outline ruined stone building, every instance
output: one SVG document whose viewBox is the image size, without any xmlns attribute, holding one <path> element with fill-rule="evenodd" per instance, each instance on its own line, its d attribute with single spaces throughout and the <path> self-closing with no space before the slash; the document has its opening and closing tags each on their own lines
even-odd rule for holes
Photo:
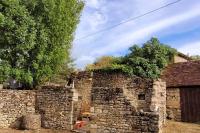
<svg viewBox="0 0 200 133">
<path fill-rule="evenodd" d="M 160 133 L 165 122 L 166 114 L 166 84 L 160 80 L 155 81 L 148 79 L 144 79 L 134 76 L 130 76 L 117 72 L 110 73 L 100 72 L 91 73 L 83 72 L 74 77 L 74 88 L 61 86 L 44 86 L 38 90 L 8 90 L 4 89 L 0 90 L 0 128 L 6 128 L 10 127 L 15 128 L 20 128 L 22 123 L 22 117 L 31 114 L 41 114 L 41 125 L 43 128 L 64 129 L 70 130 L 74 128 L 74 125 L 79 116 L 84 112 L 90 112 L 92 116 L 92 120 L 90 125 L 94 132 L 95 133 L 140 133 L 144 132 L 149 133 Z"/>
<path fill-rule="evenodd" d="M 198 98 L 200 95 L 199 93 L 200 91 L 199 87 L 200 83 L 200 68 L 199 61 L 193 61 L 187 56 L 179 52 L 174 58 L 169 66 L 163 71 L 162 80 L 167 82 L 167 87 L 166 92 L 167 96 L 166 101 L 167 114 L 166 116 L 167 118 L 179 121 L 194 122 L 200 121 L 199 116 L 199 112 L 200 102 Z M 96 101 L 104 101 L 103 97 L 106 97 L 106 95 L 110 95 L 110 91 L 115 92 L 112 88 L 114 85 L 114 88 L 122 88 L 122 95 L 125 95 L 131 101 L 133 101 L 131 105 L 137 108 L 138 110 L 142 109 L 147 111 L 145 106 L 141 107 L 140 103 L 143 101 L 139 99 L 147 98 L 148 92 L 139 93 L 136 86 L 132 85 L 132 90 L 129 90 L 127 94 L 127 89 L 131 83 L 137 84 L 135 80 L 129 81 L 129 84 L 127 84 L 127 78 L 120 78 L 124 76 L 119 75 L 107 74 L 100 74 L 100 77 L 97 73 L 91 74 L 82 72 L 77 76 L 79 81 L 76 81 L 78 87 L 78 88 L 83 90 L 83 95 L 85 95 L 82 100 L 84 101 L 88 101 L 87 103 L 91 102 L 90 105 L 93 110 L 96 110 L 92 107 L 96 99 L 99 99 Z M 114 118 L 110 118 L 109 122 L 103 119 L 101 122 L 103 123 L 108 123 L 111 125 L 114 123 L 109 123 Z M 147 99 L 142 102 L 144 102 L 147 107 L 151 107 Z M 105 106 L 105 103 L 101 103 L 102 109 L 110 106 L 113 107 L 110 103 L 109 106 Z M 89 111 L 87 107 L 82 106 L 82 110 Z M 92 101 L 87 97 L 90 95 L 90 91 L 92 94 Z M 104 92 L 99 93 L 100 96 L 97 95 L 100 89 Z M 156 97 L 158 101 L 162 99 L 162 97 Z M 145 78 L 141 83 L 145 84 Z M 105 90 L 99 88 L 101 88 L 108 88 Z M 112 117 L 112 115 L 110 114 L 105 117 L 109 116 Z M 92 87 L 92 91 L 88 90 Z M 111 110 L 104 112 L 112 112 Z M 101 129 L 105 129 L 102 126 Z M 160 94 L 163 95 L 165 94 Z"/>
<path fill-rule="evenodd" d="M 90 72 L 80 72 L 77 74 L 72 76 L 73 82 L 73 86 L 44 86 L 37 90 L 12 90 L 0 89 L 0 128 L 6 128 L 10 127 L 17 128 L 21 127 L 23 116 L 30 114 L 37 114 L 41 115 L 41 125 L 43 128 L 64 129 L 70 130 L 74 128 L 74 124 L 81 115 L 86 112 L 91 114 L 92 120 L 90 124 L 90 128 L 97 133 L 161 133 L 163 125 L 165 124 L 166 117 L 172 119 L 180 121 L 195 122 L 200 120 L 200 103 L 199 99 L 200 93 L 200 61 L 191 61 L 185 57 L 176 57 L 173 62 L 180 62 L 170 64 L 163 72 L 162 79 L 154 80 L 131 76 L 118 72 L 108 72 L 108 73 L 100 71 Z"/>
<path fill-rule="evenodd" d="M 94 119 L 93 120 L 90 128 L 95 128 L 97 133 L 102 133 L 106 132 L 111 133 L 124 133 L 133 132 L 137 133 L 144 132 L 162 132 L 162 126 L 164 125 L 166 116 L 166 84 L 160 80 L 155 81 L 148 79 L 143 79 L 138 77 L 132 76 L 128 76 L 119 72 L 112 72 L 108 73 L 99 71 L 94 73 L 88 72 L 81 72 L 77 75 L 76 75 L 74 80 L 75 84 L 75 89 L 78 89 L 79 95 L 79 99 L 81 99 L 82 103 L 80 106 L 82 111 L 86 111 L 91 112 Z M 87 105 L 86 107 L 85 102 Z"/>
</svg>

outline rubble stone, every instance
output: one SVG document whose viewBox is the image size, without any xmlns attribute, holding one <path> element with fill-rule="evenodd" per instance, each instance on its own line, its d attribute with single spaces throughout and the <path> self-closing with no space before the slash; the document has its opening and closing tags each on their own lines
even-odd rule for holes
<svg viewBox="0 0 200 133">
<path fill-rule="evenodd" d="M 137 77 L 132 77 L 119 73 L 114 73 L 110 74 L 104 73 L 94 73 L 93 80 L 93 84 L 91 94 L 92 92 L 92 100 L 93 114 L 96 116 L 94 120 L 97 127 L 97 132 L 122 133 L 122 132 L 129 133 L 162 133 L 162 128 L 165 123 L 166 109 L 166 84 L 160 80 L 155 81 L 148 79 L 144 79 Z"/>
</svg>

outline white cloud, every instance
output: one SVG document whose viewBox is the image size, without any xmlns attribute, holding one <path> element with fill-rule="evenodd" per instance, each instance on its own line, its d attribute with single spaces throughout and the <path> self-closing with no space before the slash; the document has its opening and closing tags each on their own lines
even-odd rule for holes
<svg viewBox="0 0 200 133">
<path fill-rule="evenodd" d="M 97 0 L 87 0 L 86 2 L 86 6 L 93 8 L 98 8 L 99 6 L 99 1 Z"/>
<path fill-rule="evenodd" d="M 87 0 L 85 1 L 86 5 L 84 10 L 88 10 L 84 12 L 83 12 L 80 23 L 76 32 L 76 34 L 75 38 L 78 39 L 79 39 L 85 36 L 86 35 L 90 34 L 97 31 L 100 28 L 107 22 L 107 18 L 106 14 L 102 13 L 101 8 L 102 5 L 104 0 Z"/>
<path fill-rule="evenodd" d="M 178 51 L 179 51 L 185 54 L 194 55 L 200 55 L 200 41 L 198 42 L 193 42 L 185 44 L 179 48 L 178 47 Z"/>
<path fill-rule="evenodd" d="M 78 58 L 75 62 L 76 63 L 78 68 L 84 68 L 85 65 L 90 64 L 95 61 L 95 57 L 89 56 L 82 56 Z"/>
<path fill-rule="evenodd" d="M 114 40 L 115 42 L 112 42 L 113 40 L 111 42 L 108 43 L 110 44 L 100 49 L 93 51 L 92 55 L 101 55 L 105 54 L 109 52 L 113 52 L 119 50 L 127 48 L 131 45 L 132 45 L 131 43 L 143 38 L 150 35 L 155 32 L 157 32 L 173 25 L 179 24 L 180 23 L 184 21 L 186 21 L 195 17 L 200 16 L 199 7 L 194 7 L 196 8 L 192 8 L 190 11 L 186 11 L 181 14 L 177 15 L 167 18 L 164 19 L 157 22 L 155 22 L 151 23 L 140 29 L 136 31 L 129 32 L 118 36 L 115 38 L 120 38 L 120 40 L 118 41 Z"/>
<path fill-rule="evenodd" d="M 177 38 L 170 37 L 172 34 L 177 35 L 181 34 L 195 29 L 195 27 L 200 27 L 200 20 L 198 16 L 200 16 L 200 0 L 193 0 L 193 2 L 189 1 L 182 1 L 174 5 L 151 14 L 134 21 L 127 23 L 106 32 L 101 33 L 84 39 L 79 41 L 75 41 L 73 46 L 72 53 L 72 57 L 77 59 L 76 62 L 78 68 L 83 68 L 85 64 L 93 62 L 95 58 L 104 55 L 110 55 L 122 53 L 118 51 L 125 51 L 134 43 L 141 43 L 146 41 L 151 37 L 155 35 L 159 37 L 163 37 L 168 36 L 167 41 L 170 42 L 177 42 Z M 86 6 L 83 13 L 80 24 L 79 24 L 76 36 L 76 39 L 83 37 L 89 34 L 106 28 L 116 24 L 123 21 L 130 17 L 137 16 L 146 12 L 157 8 L 166 4 L 167 3 L 172 2 L 172 0 L 155 0 L 154 2 L 147 0 L 124 0 L 123 2 L 118 0 L 86 0 Z M 174 43 L 173 47 L 177 48 L 177 45 L 181 46 L 182 45 L 181 41 L 186 43 L 186 41 L 180 39 L 179 43 Z M 186 40 L 191 40 L 192 36 L 188 35 Z M 196 41 L 199 42 L 197 38 Z"/>
<path fill-rule="evenodd" d="M 94 8 L 99 9 L 102 3 L 106 1 L 103 0 L 86 0 L 86 6 L 91 7 L 89 8 Z"/>
<path fill-rule="evenodd" d="M 90 31 L 94 31 L 98 29 L 99 27 L 98 26 L 106 23 L 106 17 L 100 12 L 97 11 L 95 12 L 90 16 L 88 18 L 89 22 L 88 20 L 88 26 L 89 24 L 91 28 Z"/>
</svg>

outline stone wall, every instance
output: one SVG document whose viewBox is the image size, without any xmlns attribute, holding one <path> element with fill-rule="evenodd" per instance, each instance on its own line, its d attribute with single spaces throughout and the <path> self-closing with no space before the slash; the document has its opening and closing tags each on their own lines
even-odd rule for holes
<svg viewBox="0 0 200 133">
<path fill-rule="evenodd" d="M 44 86 L 40 89 L 36 91 L 22 90 L 0 90 L 0 128 L 11 127 L 20 127 L 21 117 L 28 114 L 37 113 L 41 114 L 42 127 L 46 128 L 61 129 L 72 129 L 75 122 L 80 112 L 80 104 L 88 104 L 94 117 L 93 125 L 99 133 L 104 132 L 111 132 L 115 133 L 128 132 L 134 132 L 138 133 L 142 132 L 157 133 L 162 131 L 162 127 L 165 122 L 166 98 L 165 88 L 166 89 L 165 83 L 159 80 L 155 81 L 149 79 L 145 79 L 137 77 L 131 77 L 121 73 L 116 72 L 112 73 L 98 72 L 94 72 L 93 75 L 89 74 L 83 74 L 82 78 L 74 78 L 78 81 L 77 85 L 75 82 L 75 89 L 58 86 Z M 84 111 L 89 110 L 84 107 Z"/>
<path fill-rule="evenodd" d="M 74 109 L 73 105 L 73 93 L 71 89 L 72 88 L 66 88 L 58 86 L 56 87 L 49 86 L 45 86 L 41 89 L 37 91 L 36 104 L 36 112 L 40 114 L 41 114 L 42 122 L 42 127 L 46 128 L 61 129 L 72 129 L 72 125 L 74 124 L 74 120 L 75 118 L 73 116 Z"/>
<path fill-rule="evenodd" d="M 21 124 L 23 115 L 35 113 L 35 92 L 30 90 L 6 90 L 2 89 L 4 90 L 0 90 L 0 128 L 9 128 L 7 127 L 16 128 L 21 128 Z"/>
<path fill-rule="evenodd" d="M 167 88 L 167 105 L 166 103 L 167 111 L 167 118 L 170 119 L 178 121 L 181 121 L 181 112 L 180 97 L 180 90 L 177 86 L 177 88 Z"/>
<path fill-rule="evenodd" d="M 84 72 L 79 72 L 76 76 L 75 74 L 74 83 L 74 87 L 78 93 L 79 101 L 78 105 L 81 109 L 81 112 L 89 112 L 90 108 L 91 96 L 92 80 L 92 72 L 88 72 L 82 71 Z"/>
<path fill-rule="evenodd" d="M 119 88 L 123 88 L 124 94 L 125 94 L 127 99 L 131 100 L 131 102 L 137 110 L 139 110 L 141 109 L 145 111 L 149 111 L 150 109 L 151 99 L 151 95 L 153 83 L 152 80 L 148 79 L 141 78 L 137 77 L 131 77 L 122 73 L 118 72 L 109 73 L 103 72 L 95 72 L 93 75 L 93 87 L 104 87 Z"/>
<path fill-rule="evenodd" d="M 160 116 L 160 121 L 161 125 L 160 126 L 164 125 L 166 121 L 166 115 L 167 117 L 166 112 L 166 82 L 163 81 L 159 79 L 158 80 L 154 80 L 153 85 L 153 89 L 151 99 L 151 106 L 150 104 L 151 111 L 158 111 Z"/>
<path fill-rule="evenodd" d="M 113 133 L 130 132 L 134 132 L 138 133 L 143 132 L 148 132 L 157 133 L 162 131 L 162 127 L 165 122 L 166 110 L 166 86 L 165 82 L 159 81 L 153 82 L 153 80 L 148 79 L 144 79 L 137 77 L 132 77 L 125 75 L 121 73 L 111 73 L 95 72 L 93 75 L 92 98 L 92 106 L 91 110 L 95 118 L 92 127 L 96 128 L 98 133 L 103 132 Z"/>
<path fill-rule="evenodd" d="M 22 124 L 22 118 L 24 115 L 28 115 L 36 113 L 40 114 L 41 116 L 42 127 L 46 128 L 61 129 L 65 129 L 70 130 L 72 129 L 74 124 L 77 119 L 79 111 L 78 110 L 78 97 L 75 96 L 75 91 L 71 88 L 67 88 L 60 86 L 43 86 L 41 89 L 37 90 L 0 90 L 0 128 L 9 128 L 7 127 L 16 128 L 21 128 Z"/>
<path fill-rule="evenodd" d="M 155 133 L 160 131 L 159 123 L 159 115 L 158 113 L 150 112 L 136 112 L 135 108 L 131 105 L 131 101 L 130 101 L 125 97 L 123 93 L 123 89 L 117 88 L 103 88 L 95 87 L 92 92 L 93 96 L 92 100 L 93 104 L 92 110 L 93 110 L 94 119 L 93 123 L 90 127 L 95 127 L 97 133 L 125 133 L 134 132 L 132 133 L 150 132 Z"/>
</svg>

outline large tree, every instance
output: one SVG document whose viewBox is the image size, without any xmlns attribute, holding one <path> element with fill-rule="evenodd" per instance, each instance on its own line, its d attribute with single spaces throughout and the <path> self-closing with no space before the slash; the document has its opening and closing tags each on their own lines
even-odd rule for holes
<svg viewBox="0 0 200 133">
<path fill-rule="evenodd" d="M 11 77 L 22 83 L 26 86 L 31 87 L 37 85 L 43 81 L 49 79 L 52 75 L 56 73 L 60 70 L 64 63 L 67 63 L 70 59 L 69 52 L 73 39 L 74 32 L 79 21 L 80 14 L 83 7 L 83 3 L 78 0 L 0 0 L 0 72 L 1 82 L 7 78 Z"/>
<path fill-rule="evenodd" d="M 161 72 L 168 64 L 172 59 L 172 57 L 176 54 L 176 50 L 170 47 L 159 42 L 160 41 L 156 38 L 153 38 L 151 39 L 142 45 L 142 47 L 141 47 L 137 45 L 133 45 L 133 46 L 129 48 L 129 52 L 126 56 L 119 58 L 116 59 L 110 67 L 104 68 L 104 70 L 108 71 L 119 70 L 123 72 L 127 73 L 131 75 L 136 75 L 142 77 L 153 78 L 157 78 L 160 76 Z"/>
</svg>

